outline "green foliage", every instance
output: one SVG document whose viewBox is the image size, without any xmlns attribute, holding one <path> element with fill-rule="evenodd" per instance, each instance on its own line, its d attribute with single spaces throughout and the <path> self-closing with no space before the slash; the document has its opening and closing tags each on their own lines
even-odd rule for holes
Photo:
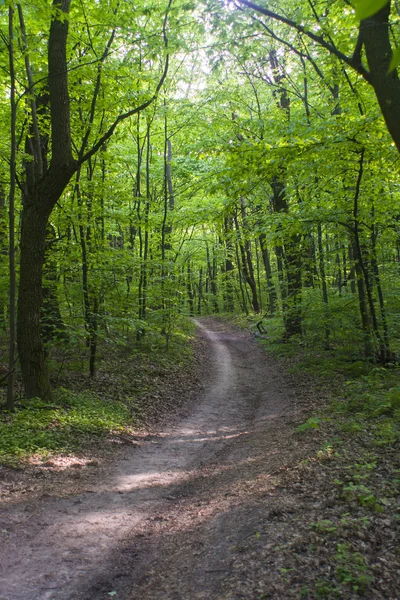
<svg viewBox="0 0 400 600">
<path fill-rule="evenodd" d="M 347 416 L 347 425 L 352 424 L 361 428 L 363 420 L 367 420 L 371 424 L 375 443 L 381 445 L 391 445 L 400 439 L 400 388 L 398 384 L 398 369 L 389 370 L 373 367 L 368 374 L 355 379 L 347 381 L 345 386 L 343 400 L 335 402 L 335 410 Z"/>
<path fill-rule="evenodd" d="M 348 587 L 354 592 L 360 595 L 364 594 L 368 589 L 374 579 L 362 554 L 358 552 L 352 552 L 348 544 L 338 544 L 336 554 L 333 558 L 335 564 L 336 576 L 341 583 Z"/>
<path fill-rule="evenodd" d="M 369 17 L 375 14 L 380 10 L 387 4 L 388 4 L 388 0 L 354 0 L 356 11 L 356 17 L 361 20 Z"/>
<path fill-rule="evenodd" d="M 17 406 L 15 413 L 10 415 L 3 413 L 0 418 L 0 462 L 10 464 L 33 455 L 44 456 L 56 452 L 78 452 L 89 445 L 93 439 L 100 439 L 114 432 L 120 432 L 131 425 L 129 400 L 125 403 L 113 401 L 90 392 L 73 393 L 60 388 L 57 392 L 54 405 L 49 405 L 38 399 L 29 401 L 26 405 Z"/>
<path fill-rule="evenodd" d="M 297 427 L 296 432 L 298 433 L 302 433 L 311 429 L 318 429 L 321 421 L 319 417 L 309 417 L 306 422 Z"/>
<path fill-rule="evenodd" d="M 337 531 L 337 526 L 329 519 L 324 519 L 312 524 L 313 529 L 318 532 L 326 534 L 333 533 Z"/>
<path fill-rule="evenodd" d="M 400 62 L 400 46 L 393 51 L 393 55 L 391 60 L 389 68 L 389 72 L 393 71 L 393 70 L 399 66 Z"/>
</svg>

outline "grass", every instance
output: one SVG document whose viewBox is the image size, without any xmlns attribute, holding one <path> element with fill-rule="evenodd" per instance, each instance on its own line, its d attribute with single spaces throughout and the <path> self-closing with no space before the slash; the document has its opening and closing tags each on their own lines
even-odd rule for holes
<svg viewBox="0 0 400 600">
<path fill-rule="evenodd" d="M 174 382 L 192 363 L 193 359 L 190 341 L 193 335 L 194 326 L 190 323 L 184 328 L 179 329 L 171 340 L 167 351 L 165 343 L 155 343 L 154 338 L 149 336 L 146 341 L 138 344 L 134 336 L 121 345 L 110 345 L 109 340 L 101 345 L 99 351 L 97 376 L 93 379 L 86 374 L 87 350 L 83 347 L 68 350 L 66 359 L 57 348 L 50 349 L 49 366 L 55 388 L 54 399 L 50 405 L 37 398 L 29 400 L 18 398 L 14 413 L 9 413 L 3 408 L 0 412 L 0 464 L 17 467 L 23 465 L 31 457 L 42 459 L 58 454 L 81 454 L 92 453 L 95 448 L 106 447 L 119 433 L 129 434 L 143 426 L 145 422 L 173 408 L 163 405 L 163 392 L 168 386 L 173 388 Z"/>
<path fill-rule="evenodd" d="M 19 404 L 13 414 L 3 414 L 0 421 L 0 460 L 2 464 L 14 465 L 34 454 L 45 457 L 53 453 L 74 453 L 81 452 L 97 439 L 103 438 L 112 433 L 122 431 L 132 424 L 130 407 L 119 402 L 114 402 L 107 398 L 103 398 L 92 392 L 85 392 L 75 393 L 61 388 L 56 391 L 54 404 L 49 405 L 38 399 L 33 399 L 28 402 Z"/>
</svg>

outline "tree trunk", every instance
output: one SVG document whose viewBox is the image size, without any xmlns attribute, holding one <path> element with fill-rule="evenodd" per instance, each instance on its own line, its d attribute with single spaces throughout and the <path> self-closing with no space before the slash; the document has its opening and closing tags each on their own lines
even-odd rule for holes
<svg viewBox="0 0 400 600">
<path fill-rule="evenodd" d="M 247 239 L 243 242 L 237 215 L 234 215 L 234 221 L 238 238 L 238 244 L 242 261 L 242 271 L 245 281 L 249 285 L 251 292 L 251 304 L 255 313 L 259 313 L 260 309 L 257 291 L 257 287 L 254 272 L 251 250 L 250 241 Z M 243 199 L 241 199 L 241 208 L 242 220 L 245 227 L 245 212 L 243 203 Z"/>
<path fill-rule="evenodd" d="M 20 362 L 24 386 L 27 397 L 39 397 L 47 401 L 53 399 L 45 359 L 45 355 L 41 337 L 40 318 L 42 302 L 42 273 L 44 258 L 46 231 L 49 211 L 41 211 L 33 203 L 29 206 L 25 205 L 22 216 L 19 293 L 17 327 L 17 338 Z"/>
<path fill-rule="evenodd" d="M 11 112 L 10 135 L 11 140 L 10 161 L 9 220 L 9 311 L 10 316 L 9 321 L 9 357 L 7 391 L 7 410 L 14 411 L 15 374 L 16 350 L 16 279 L 15 256 L 15 201 L 16 179 L 16 153 L 17 149 L 16 130 L 17 106 L 15 99 L 15 81 L 14 48 L 14 10 L 12 6 L 9 6 L 9 55 L 10 77 L 10 106 Z"/>
<path fill-rule="evenodd" d="M 378 262 L 376 248 L 377 233 L 375 224 L 373 223 L 371 235 L 371 257 L 372 269 L 375 280 L 379 303 L 383 330 L 383 337 L 386 353 L 385 361 L 391 361 L 395 358 L 390 349 L 390 345 L 389 334 L 386 311 L 381 282 L 380 272 Z"/>
<path fill-rule="evenodd" d="M 283 252 L 283 247 L 277 246 L 278 271 L 281 270 L 281 289 L 283 316 L 285 328 L 285 337 L 288 338 L 297 335 L 301 335 L 302 331 L 301 297 L 302 293 L 300 242 L 301 237 L 297 234 L 289 234 L 286 239 Z M 272 203 L 275 212 L 287 214 L 289 210 L 286 196 L 286 192 L 284 180 L 285 169 L 282 167 L 280 177 L 274 177 L 271 183 L 273 194 Z M 281 260 L 285 266 L 286 278 L 286 283 L 282 280 L 283 270 L 283 264 L 279 265 L 279 260 Z"/>
<path fill-rule="evenodd" d="M 356 279 L 354 258 L 353 247 L 351 240 L 348 245 L 348 254 L 349 258 L 350 266 L 348 277 L 348 279 L 350 282 L 350 289 L 352 294 L 355 295 L 356 293 L 356 283 L 355 279 Z"/>
<path fill-rule="evenodd" d="M 325 320 L 324 324 L 325 334 L 325 341 L 327 347 L 329 343 L 330 332 L 328 324 L 328 291 L 326 278 L 325 265 L 322 236 L 322 228 L 321 224 L 318 224 L 318 256 L 319 260 L 320 276 L 321 280 L 323 301 L 325 309 Z"/>
<path fill-rule="evenodd" d="M 194 315 L 194 297 L 192 281 L 192 276 L 190 260 L 188 260 L 187 267 L 187 290 L 188 296 L 189 310 L 189 314 L 192 318 Z"/>
<path fill-rule="evenodd" d="M 211 260 L 210 252 L 208 243 L 206 238 L 205 238 L 207 266 L 208 277 L 207 282 L 207 289 L 208 287 L 208 283 L 211 290 L 213 298 L 213 302 L 214 312 L 218 313 L 219 311 L 217 289 L 215 278 L 215 275 L 213 263 Z"/>
<path fill-rule="evenodd" d="M 268 308 L 270 316 L 274 316 L 277 306 L 277 296 L 275 287 L 272 278 L 272 272 L 269 253 L 268 248 L 266 244 L 266 236 L 262 233 L 259 237 L 260 245 L 266 276 L 267 283 L 268 303 Z"/>
<path fill-rule="evenodd" d="M 352 251 L 355 258 L 354 263 L 356 279 L 360 314 L 364 340 L 364 353 L 366 357 L 372 357 L 374 353 L 371 338 L 371 325 L 368 311 L 368 307 L 363 271 L 361 267 L 355 242 L 354 240 L 352 243 Z"/>
<path fill-rule="evenodd" d="M 68 16 L 70 0 L 54 0 L 53 6 L 63 13 L 63 18 L 53 17 L 50 29 L 48 53 L 50 108 L 52 139 L 52 155 L 50 167 L 40 179 L 33 181 L 27 177 L 26 187 L 23 194 L 23 208 L 21 222 L 20 282 L 19 287 L 17 326 L 17 341 L 23 381 L 26 395 L 30 397 L 40 397 L 45 400 L 51 399 L 52 395 L 40 332 L 40 316 L 42 301 L 42 277 L 47 223 L 52 210 L 78 166 L 72 157 L 70 129 L 70 118 L 66 46 L 68 34 Z"/>
<path fill-rule="evenodd" d="M 199 273 L 198 292 L 198 302 L 197 311 L 200 316 L 201 314 L 201 303 L 203 296 L 203 268 L 200 268 Z"/>
<path fill-rule="evenodd" d="M 391 7 L 390 1 L 379 12 L 360 23 L 360 39 L 364 43 L 367 60 L 370 72 L 370 82 L 373 87 L 383 115 L 387 128 L 400 152 L 400 81 L 396 68 L 388 73 L 392 55 L 392 50 L 390 42 L 390 35 L 389 18 Z"/>
</svg>

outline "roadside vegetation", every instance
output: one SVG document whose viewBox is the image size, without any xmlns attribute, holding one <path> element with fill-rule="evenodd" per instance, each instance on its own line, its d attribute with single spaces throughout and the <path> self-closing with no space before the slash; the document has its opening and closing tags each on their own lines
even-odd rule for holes
<svg viewBox="0 0 400 600">
<path fill-rule="evenodd" d="M 1 122 L 0 173 L 0 462 L 11 467 L 71 454 L 96 454 L 133 435 L 144 424 L 175 412 L 198 365 L 191 352 L 192 316 L 226 315 L 253 329 L 268 352 L 277 355 L 309 401 L 296 424 L 299 440 L 312 436 L 321 441 L 319 452 L 300 468 L 305 482 L 318 471 L 339 513 L 314 514 L 307 532 L 327 554 L 327 572 L 300 592 L 306 597 L 339 597 L 342 593 L 379 596 L 375 564 L 383 547 L 383 560 L 394 562 L 395 490 L 399 477 L 397 458 L 400 411 L 400 160 L 399 3 L 387 0 L 328 1 L 268 2 L 268 8 L 243 0 L 220 0 L 144 2 L 54 0 L 44 3 L 28 0 L 21 2 L 7 1 L 0 11 Z M 281 574 L 300 594 L 292 569 L 305 567 L 281 564 Z"/>
<path fill-rule="evenodd" d="M 265 334 L 259 335 L 256 318 L 242 316 L 232 319 L 239 326 L 251 329 L 268 354 L 277 357 L 286 369 L 291 383 L 297 390 L 299 405 L 294 426 L 299 440 L 317 439 L 316 450 L 304 462 L 289 469 L 279 479 L 279 485 L 293 493 L 306 503 L 305 516 L 292 520 L 288 515 L 288 546 L 271 549 L 279 553 L 272 568 L 276 569 L 276 587 L 283 590 L 286 598 L 395 598 L 398 581 L 400 508 L 399 498 L 400 488 L 400 397 L 399 366 L 394 364 L 384 368 L 354 354 L 354 346 L 325 349 L 323 343 L 316 344 L 314 334 L 282 343 L 282 325 L 278 319 L 264 319 L 262 324 Z M 261 549 L 260 560 L 269 560 L 268 553 Z"/>
<path fill-rule="evenodd" d="M 187 321 L 185 326 L 177 331 L 166 351 L 164 338 L 149 335 L 147 343 L 138 344 L 135 336 L 127 337 L 124 343 L 115 345 L 101 344 L 99 351 L 99 369 L 96 379 L 90 379 L 82 367 L 85 356 L 85 347 L 64 356 L 60 348 L 53 348 L 49 362 L 52 366 L 50 373 L 55 389 L 53 402 L 46 402 L 38 398 L 27 401 L 21 393 L 16 399 L 14 412 L 10 413 L 3 408 L 0 412 L 0 464 L 20 468 L 33 462 L 39 465 L 57 457 L 67 456 L 84 457 L 88 460 L 110 453 L 120 444 L 134 442 L 135 433 L 161 419 L 176 414 L 186 399 L 183 394 L 188 393 L 196 377 L 192 344 L 194 325 Z"/>
</svg>

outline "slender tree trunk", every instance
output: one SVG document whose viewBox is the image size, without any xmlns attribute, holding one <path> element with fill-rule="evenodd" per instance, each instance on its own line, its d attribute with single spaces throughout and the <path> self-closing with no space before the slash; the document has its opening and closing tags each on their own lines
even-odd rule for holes
<svg viewBox="0 0 400 600">
<path fill-rule="evenodd" d="M 252 297 L 251 300 L 251 304 L 255 313 L 259 313 L 260 310 L 257 292 L 257 287 L 254 275 L 254 272 L 251 255 L 251 249 L 248 241 L 242 242 L 241 237 L 241 233 L 237 215 L 234 215 L 234 221 L 237 233 L 238 243 L 238 247 L 240 251 L 241 261 L 241 271 L 245 281 L 250 287 Z"/>
<path fill-rule="evenodd" d="M 150 133 L 150 122 L 147 128 L 146 155 L 146 199 L 145 208 L 144 225 L 145 227 L 143 261 L 141 270 L 142 286 L 142 314 L 141 319 L 146 320 L 147 302 L 148 271 L 149 243 L 149 234 L 148 227 L 150 208 L 151 187 L 150 186 L 150 160 L 151 156 Z"/>
<path fill-rule="evenodd" d="M 377 234 L 375 225 L 373 225 L 371 239 L 372 268 L 375 280 L 379 303 L 383 332 L 383 337 L 386 350 L 386 354 L 385 361 L 392 361 L 394 358 L 393 354 L 390 349 L 390 345 L 389 334 L 386 311 L 382 287 L 379 267 L 377 258 L 376 243 Z"/>
<path fill-rule="evenodd" d="M 318 253 L 320 274 L 322 289 L 323 302 L 325 307 L 325 321 L 324 325 L 325 335 L 325 341 L 327 347 L 329 344 L 330 332 L 328 324 L 328 291 L 326 278 L 325 265 L 322 236 L 322 228 L 321 224 L 318 224 Z"/>
<path fill-rule="evenodd" d="M 214 276 L 214 271 L 213 264 L 211 260 L 209 245 L 206 238 L 205 242 L 206 248 L 207 267 L 208 277 L 209 288 L 210 287 L 213 298 L 213 304 L 214 312 L 217 313 L 219 312 L 217 288 Z"/>
<path fill-rule="evenodd" d="M 348 276 L 348 280 L 350 281 L 350 286 L 351 292 L 354 296 L 356 293 L 356 280 L 355 263 L 355 259 L 353 249 L 353 243 L 350 239 L 350 241 L 348 244 L 348 251 L 350 266 L 350 268 Z"/>
<path fill-rule="evenodd" d="M 231 314 L 234 310 L 234 295 L 233 282 L 234 272 L 233 255 L 232 232 L 232 221 L 231 217 L 226 217 L 224 220 L 224 229 L 225 251 L 225 298 L 224 300 L 225 310 Z"/>
<path fill-rule="evenodd" d="M 192 318 L 194 315 L 194 295 L 193 291 L 192 278 L 191 265 L 190 260 L 188 260 L 187 265 L 187 290 L 188 296 L 189 310 L 189 314 Z"/>
<path fill-rule="evenodd" d="M 237 240 L 235 240 L 235 246 L 236 260 L 238 268 L 238 276 L 242 302 L 242 309 L 245 313 L 248 316 L 249 312 L 247 305 L 245 291 L 243 283 L 243 277 L 241 263 L 239 255 L 239 249 L 238 247 L 239 245 Z"/>
<path fill-rule="evenodd" d="M 267 285 L 268 301 L 268 309 L 270 316 L 274 316 L 277 306 L 277 295 L 274 283 L 273 282 L 271 265 L 269 253 L 268 248 L 266 242 L 266 236 L 262 233 L 259 237 L 260 245 L 266 276 Z"/>
<path fill-rule="evenodd" d="M 286 237 L 284 247 L 278 246 L 277 248 L 278 272 L 280 276 L 283 314 L 285 329 L 285 337 L 289 338 L 295 335 L 301 335 L 302 331 L 302 322 L 301 305 L 302 289 L 301 266 L 300 244 L 301 236 L 293 232 Z M 284 180 L 285 169 L 282 167 L 280 176 L 274 178 L 271 184 L 273 191 L 273 208 L 276 213 L 288 214 L 289 209 L 286 196 L 286 192 Z M 282 261 L 285 266 L 286 277 L 284 280 Z M 284 281 L 286 278 L 286 286 Z"/>
<path fill-rule="evenodd" d="M 316 269 L 317 261 L 315 243 L 313 235 L 309 232 L 304 239 L 306 245 L 307 253 L 307 260 L 304 266 L 304 286 L 310 288 L 314 288 L 314 279 L 319 276 Z"/>
<path fill-rule="evenodd" d="M 335 260 L 337 269 L 336 282 L 336 283 L 338 290 L 339 297 L 343 296 L 342 295 L 343 279 L 341 259 L 340 247 L 338 242 L 337 241 L 335 245 L 336 255 Z"/>
<path fill-rule="evenodd" d="M 56 232 L 53 226 L 49 222 L 47 229 L 45 259 L 43 271 L 43 277 L 42 290 L 43 300 L 41 314 L 41 329 L 42 339 L 46 342 L 53 340 L 61 341 L 67 339 L 66 328 L 61 314 L 57 291 L 58 274 L 57 263 L 54 250 L 54 245 L 56 242 Z"/>
<path fill-rule="evenodd" d="M 198 302 L 197 311 L 200 316 L 201 314 L 201 303 L 203 296 L 203 268 L 200 268 L 199 272 L 199 276 L 198 291 L 199 289 L 198 298 Z"/>
<path fill-rule="evenodd" d="M 387 358 L 390 353 L 380 333 L 372 291 L 372 286 L 370 276 L 364 260 L 360 236 L 360 225 L 358 215 L 358 204 L 363 173 L 363 164 L 365 151 L 363 147 L 360 154 L 359 169 L 359 173 L 356 186 L 353 209 L 354 227 L 354 252 L 363 275 L 371 320 L 372 330 L 379 346 L 379 358 L 380 362 L 386 362 Z"/>
<path fill-rule="evenodd" d="M 16 154 L 16 126 L 17 108 L 15 98 L 15 77 L 14 54 L 14 10 L 12 6 L 9 6 L 9 56 L 10 78 L 10 106 L 11 112 L 10 135 L 11 142 L 10 161 L 9 220 L 9 311 L 9 356 L 6 406 L 9 411 L 14 411 L 14 406 L 15 373 L 16 351 L 16 280 L 15 257 L 15 208 Z"/>
<path fill-rule="evenodd" d="M 264 311 L 263 310 L 262 295 L 261 283 L 260 270 L 260 261 L 259 254 L 258 241 L 256 238 L 254 242 L 255 246 L 256 263 L 257 281 L 258 294 L 259 300 L 259 304 L 260 312 Z"/>
<path fill-rule="evenodd" d="M 364 352 L 366 357 L 372 357 L 374 353 L 371 338 L 371 328 L 368 310 L 368 305 L 365 287 L 363 272 L 359 261 L 357 249 L 354 240 L 352 251 L 355 257 L 354 262 L 358 295 L 359 307 L 364 340 Z"/>
</svg>

